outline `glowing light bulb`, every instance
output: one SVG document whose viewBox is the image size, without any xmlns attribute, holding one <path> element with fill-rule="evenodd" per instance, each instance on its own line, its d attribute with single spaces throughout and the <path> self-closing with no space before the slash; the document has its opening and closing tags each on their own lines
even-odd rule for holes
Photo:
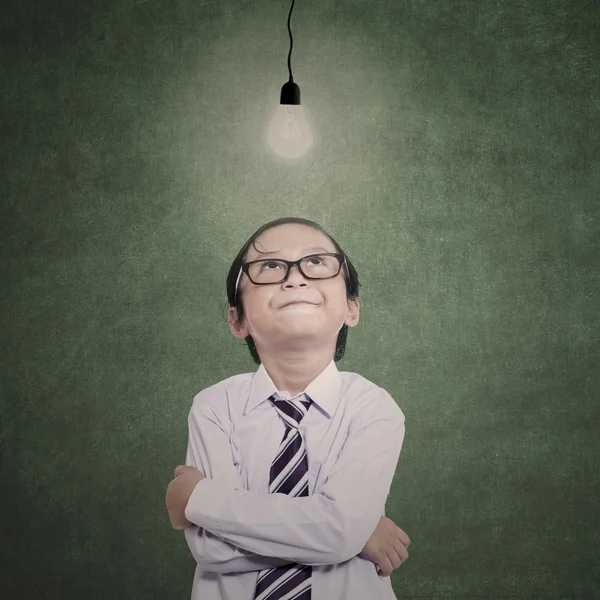
<svg viewBox="0 0 600 600">
<path fill-rule="evenodd" d="M 297 158 L 305 154 L 311 148 L 313 141 L 313 135 L 301 105 L 288 105 L 280 104 L 277 109 L 277 113 L 270 126 L 268 137 L 270 146 L 274 152 L 281 156 L 288 158 Z"/>
<path fill-rule="evenodd" d="M 275 153 L 286 158 L 297 158 L 305 154 L 313 144 L 313 135 L 300 101 L 300 91 L 297 85 L 291 80 L 282 86 L 280 101 L 275 117 L 272 121 L 268 133 L 268 141 L 270 146 Z"/>
</svg>

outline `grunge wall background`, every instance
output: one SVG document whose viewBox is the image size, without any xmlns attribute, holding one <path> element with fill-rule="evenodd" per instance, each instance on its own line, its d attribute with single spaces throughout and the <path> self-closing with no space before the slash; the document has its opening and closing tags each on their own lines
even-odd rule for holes
<svg viewBox="0 0 600 600">
<path fill-rule="evenodd" d="M 391 575 L 398 598 L 599 600 L 599 308 L 600 9 L 598 1 L 460 0 L 297 1 L 292 18 L 292 68 L 316 138 L 313 151 L 290 165 L 270 155 L 262 142 L 287 77 L 289 2 L 216 0 L 48 2 L 31 0 L 3 5 L 0 21 L 2 221 L 0 423 L 2 597 L 24 599 L 188 599 L 195 565 L 181 533 L 171 529 L 163 499 L 175 466 L 185 460 L 188 412 L 196 392 L 234 374 L 256 370 L 244 343 L 231 337 L 225 318 L 225 276 L 241 244 L 263 223 L 282 216 L 301 216 L 322 223 L 352 259 L 361 278 L 361 322 L 349 332 L 346 355 L 337 368 L 360 373 L 389 391 L 405 413 L 407 432 L 387 512 L 411 537 L 410 560 Z"/>
</svg>

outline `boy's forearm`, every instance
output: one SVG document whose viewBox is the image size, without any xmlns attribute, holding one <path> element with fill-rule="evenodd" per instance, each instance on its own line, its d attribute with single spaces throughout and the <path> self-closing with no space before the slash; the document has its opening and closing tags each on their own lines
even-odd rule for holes
<svg viewBox="0 0 600 600">
<path fill-rule="evenodd" d="M 248 554 L 283 559 L 293 563 L 312 565 L 331 565 L 344 562 L 357 555 L 362 549 L 366 540 L 375 528 L 376 522 L 370 527 L 370 517 L 353 515 L 322 495 L 298 498 L 277 494 L 266 496 L 243 490 L 229 490 L 218 481 L 209 479 L 201 481 L 192 494 L 186 508 L 186 518 Z M 216 514 L 227 514 L 226 520 L 220 519 Z"/>
<path fill-rule="evenodd" d="M 194 558 L 201 568 L 207 571 L 222 573 L 257 571 L 292 564 L 289 560 L 276 557 L 255 554 L 237 547 L 209 532 L 200 528 L 196 525 L 192 525 L 184 530 L 187 543 Z"/>
<path fill-rule="evenodd" d="M 282 558 L 277 555 L 277 549 L 271 548 L 269 543 L 261 537 L 261 543 L 266 544 L 264 554 L 256 554 L 247 549 L 241 548 L 194 524 L 193 524 L 185 529 L 185 536 L 189 547 L 197 563 L 206 571 L 225 573 L 256 571 L 294 564 L 318 564 L 313 561 L 303 563 L 291 558 Z M 367 560 L 371 560 L 362 554 L 362 550 L 357 555 Z M 268 555 L 269 551 L 274 551 L 275 555 Z"/>
</svg>

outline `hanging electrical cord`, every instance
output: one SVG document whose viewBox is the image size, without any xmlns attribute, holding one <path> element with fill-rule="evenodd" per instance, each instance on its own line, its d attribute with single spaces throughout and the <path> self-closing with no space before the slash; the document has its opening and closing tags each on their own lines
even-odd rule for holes
<svg viewBox="0 0 600 600">
<path fill-rule="evenodd" d="M 293 82 L 293 79 L 291 67 L 291 57 L 293 46 L 293 39 L 291 30 L 290 25 L 291 17 L 294 6 L 295 0 L 292 0 L 287 23 L 288 30 L 290 41 L 290 47 L 288 55 L 288 61 L 289 81 Z"/>
</svg>

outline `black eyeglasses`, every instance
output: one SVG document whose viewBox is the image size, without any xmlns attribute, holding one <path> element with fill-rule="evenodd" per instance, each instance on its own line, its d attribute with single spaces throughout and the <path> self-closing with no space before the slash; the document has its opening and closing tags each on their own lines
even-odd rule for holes
<svg viewBox="0 0 600 600">
<path fill-rule="evenodd" d="M 246 274 L 254 285 L 268 285 L 281 283 L 288 279 L 292 266 L 296 265 L 303 276 L 308 279 L 326 279 L 336 277 L 340 272 L 342 265 L 346 264 L 345 255 L 337 253 L 320 253 L 309 255 L 295 261 L 289 261 L 282 259 L 263 259 L 247 262 L 242 265 L 236 283 L 234 303 L 237 299 L 237 292 L 242 273 Z"/>
</svg>

